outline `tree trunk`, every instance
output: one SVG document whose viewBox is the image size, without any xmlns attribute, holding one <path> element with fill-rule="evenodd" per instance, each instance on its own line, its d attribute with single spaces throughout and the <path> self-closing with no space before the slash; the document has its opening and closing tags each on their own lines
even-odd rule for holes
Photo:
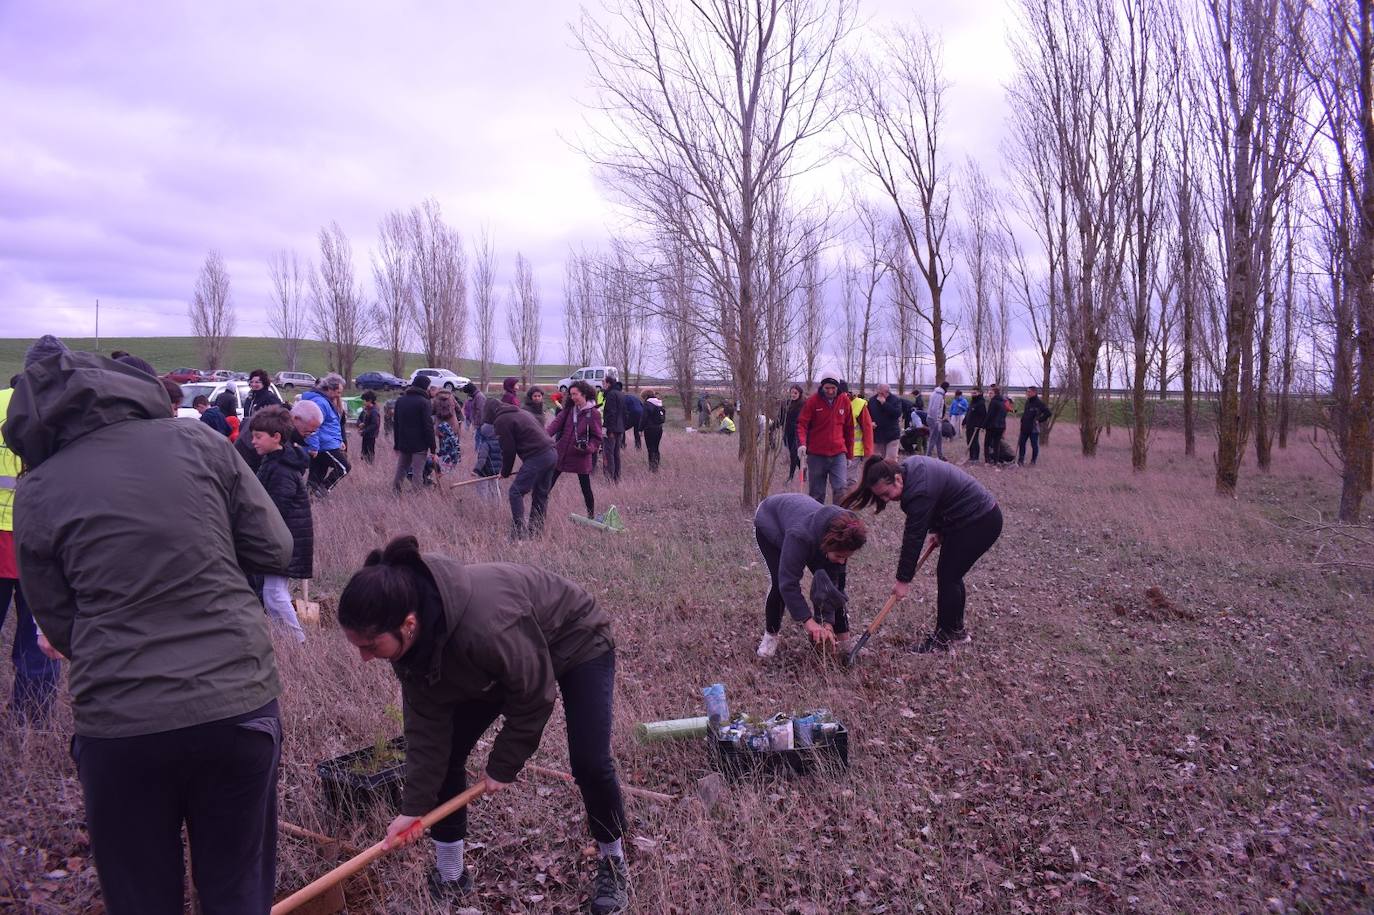
<svg viewBox="0 0 1374 915">
<path fill-rule="evenodd" d="M 935 378 L 931 380 L 934 385 L 946 380 L 946 351 L 943 336 L 942 302 L 942 290 L 939 283 L 934 280 L 934 273 L 932 269 L 932 278 L 928 285 L 931 297 L 932 356 L 933 354 Z M 1008 379 L 1001 379 L 1002 383 L 1007 383 Z"/>
<path fill-rule="evenodd" d="M 1146 375 L 1148 364 L 1146 340 L 1143 336 L 1138 336 L 1134 342 L 1134 354 L 1132 397 L 1133 420 L 1131 441 L 1133 470 L 1139 472 L 1146 469 L 1148 446 L 1148 426 L 1146 414 Z"/>
<path fill-rule="evenodd" d="M 1096 389 L 1097 347 L 1093 346 L 1089 352 L 1080 351 L 1077 355 L 1077 362 L 1079 370 L 1078 410 L 1079 416 L 1080 442 L 1083 456 L 1092 458 L 1096 454 L 1098 439 Z"/>
<path fill-rule="evenodd" d="M 1255 447 L 1257 467 L 1262 471 L 1267 471 L 1271 468 L 1273 435 L 1270 423 L 1269 380 L 1272 357 L 1270 350 L 1273 311 L 1272 296 L 1266 292 L 1259 343 L 1258 372 L 1256 382 L 1254 405 L 1255 409 Z"/>
</svg>

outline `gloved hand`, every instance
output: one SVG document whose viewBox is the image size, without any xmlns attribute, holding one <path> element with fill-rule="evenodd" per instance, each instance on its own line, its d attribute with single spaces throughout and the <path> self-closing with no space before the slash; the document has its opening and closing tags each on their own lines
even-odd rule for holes
<svg viewBox="0 0 1374 915">
<path fill-rule="evenodd" d="M 805 445 L 800 445 L 797 450 L 797 453 L 800 460 L 805 461 L 807 457 L 807 450 Z"/>
</svg>

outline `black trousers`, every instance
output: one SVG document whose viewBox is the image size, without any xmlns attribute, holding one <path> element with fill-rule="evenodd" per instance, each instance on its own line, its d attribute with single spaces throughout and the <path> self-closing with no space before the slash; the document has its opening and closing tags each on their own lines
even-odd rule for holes
<svg viewBox="0 0 1374 915">
<path fill-rule="evenodd" d="M 603 466 L 606 476 L 613 482 L 619 482 L 621 470 L 621 450 L 623 446 L 624 432 L 619 433 L 607 433 L 604 438 L 599 452 L 603 458 Z"/>
<path fill-rule="evenodd" d="M 785 609 L 778 576 L 780 564 L 781 550 L 763 538 L 756 529 L 756 542 L 770 574 L 770 586 L 765 605 L 765 632 L 775 635 L 780 632 Z M 847 565 L 828 564 L 825 570 L 836 586 L 842 591 L 846 591 L 846 577 Z M 847 609 L 841 608 L 836 613 L 833 628 L 836 634 L 849 633 L 850 625 Z"/>
<path fill-rule="evenodd" d="M 565 672 L 557 681 L 564 706 L 571 772 L 583 798 L 590 834 L 599 842 L 611 842 L 623 835 L 626 824 L 622 795 L 610 747 L 612 724 L 615 663 L 615 653 L 614 649 Z M 467 788 L 466 762 L 475 744 L 501 713 L 500 704 L 473 702 L 459 705 L 453 710 L 453 729 L 448 772 L 440 788 L 440 802 L 458 794 Z M 431 836 L 435 841 L 450 842 L 466 839 L 468 814 L 466 807 L 433 825 Z"/>
<path fill-rule="evenodd" d="M 272 904 L 276 874 L 277 783 L 281 739 L 276 700 L 248 715 L 161 733 L 114 739 L 75 737 L 71 743 L 85 800 L 86 818 L 106 912 L 110 915 L 182 915 L 184 871 L 181 832 L 184 821 L 190 842 L 193 881 L 205 915 L 239 915 L 268 912 Z"/>
<path fill-rule="evenodd" d="M 966 592 L 963 578 L 982 555 L 986 553 L 999 538 L 1003 525 L 1003 517 L 999 507 L 994 506 L 992 510 L 961 528 L 941 533 L 940 552 L 936 570 L 937 586 L 937 629 L 947 631 L 955 631 L 963 628 L 966 602 Z"/>
<path fill-rule="evenodd" d="M 595 518 L 595 501 L 591 483 L 590 474 L 577 474 L 588 517 Z M 550 492 L 563 472 L 555 469 L 550 486 Z"/>
<path fill-rule="evenodd" d="M 1001 456 L 1000 451 L 1004 430 L 990 428 L 985 430 L 983 450 L 983 457 L 984 463 L 1001 463 Z"/>
<path fill-rule="evenodd" d="M 966 426 L 966 436 L 968 444 L 968 456 L 971 461 L 978 461 L 981 455 L 980 446 L 980 434 L 982 431 L 980 427 Z"/>
<path fill-rule="evenodd" d="M 1033 467 L 1038 460 L 1040 432 L 1024 431 L 1019 432 L 1018 440 L 1017 463 L 1024 464 L 1026 447 L 1028 441 L 1031 446 L 1031 463 Z"/>
<path fill-rule="evenodd" d="M 651 426 L 644 430 L 643 435 L 647 450 L 648 463 L 650 470 L 656 472 L 659 468 L 661 459 L 660 450 L 660 445 L 663 434 L 663 426 Z"/>
<path fill-rule="evenodd" d="M 345 452 L 341 449 L 319 451 L 312 460 L 309 469 L 309 480 L 310 488 L 317 493 L 326 493 L 333 489 L 351 470 L 351 465 Z"/>
<path fill-rule="evenodd" d="M 520 469 L 516 473 L 508 494 L 513 524 L 512 534 L 518 538 L 526 536 L 539 536 L 543 529 L 549 493 L 552 486 L 556 455 L 552 447 L 528 459 L 522 459 Z M 524 511 L 524 496 L 531 493 L 531 505 L 528 527 L 525 522 Z"/>
<path fill-rule="evenodd" d="M 787 481 L 791 482 L 795 477 L 796 472 L 801 468 L 801 460 L 798 452 L 799 444 L 799 439 L 795 436 L 784 436 L 784 444 L 787 450 L 789 457 L 789 468 Z"/>
<path fill-rule="evenodd" d="M 370 464 L 375 461 L 376 435 L 371 436 L 363 436 L 361 439 L 361 455 L 364 461 Z"/>
</svg>

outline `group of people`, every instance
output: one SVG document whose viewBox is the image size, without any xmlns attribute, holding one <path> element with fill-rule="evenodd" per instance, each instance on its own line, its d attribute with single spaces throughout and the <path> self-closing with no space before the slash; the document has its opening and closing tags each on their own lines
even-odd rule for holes
<svg viewBox="0 0 1374 915">
<path fill-rule="evenodd" d="M 277 779 L 283 733 L 276 657 L 266 619 L 298 636 L 284 582 L 312 574 L 311 482 L 331 489 L 348 471 L 340 409 L 330 377 L 289 407 L 263 399 L 248 410 L 233 443 L 215 426 L 169 417 L 170 390 L 147 366 L 69 350 L 47 336 L 33 347 L 4 397 L 3 456 L 23 479 L 0 506 L 0 548 L 11 543 L 43 665 L 26 666 L 23 684 L 56 683 L 56 660 L 67 658 L 76 735 L 72 743 L 105 910 L 114 915 L 180 913 L 182 906 L 182 825 L 189 836 L 196 889 L 206 913 L 268 912 L 275 888 Z M 367 556 L 338 599 L 341 636 L 366 660 L 390 661 L 402 689 L 407 757 L 402 809 L 386 830 L 389 846 L 421 837 L 420 816 L 467 786 L 466 760 L 487 728 L 503 719 L 480 776 L 486 794 L 507 789 L 538 747 L 558 695 L 564 703 L 571 766 L 599 854 L 586 899 L 597 915 L 625 911 L 630 891 L 623 846 L 626 819 L 611 742 L 616 651 L 610 614 L 578 583 L 528 564 L 466 562 L 421 550 L 415 536 L 400 536 Z M 966 639 L 963 577 L 1001 533 L 1001 512 L 989 491 L 965 472 L 931 456 L 893 460 L 885 417 L 890 391 L 878 391 L 878 423 L 858 422 L 862 462 L 847 486 L 858 407 L 832 377 L 798 411 L 798 457 L 823 485 L 819 496 L 787 493 L 765 499 L 755 515 L 755 536 L 770 575 L 761 656 L 775 653 L 785 611 L 819 644 L 848 639 L 847 566 L 869 537 L 860 511 L 897 502 L 907 517 L 891 593 L 906 596 L 924 543 L 938 543 L 936 629 L 917 650 L 941 652 Z M 600 393 L 579 380 L 548 418 L 542 394 L 507 383 L 498 399 L 470 389 L 463 404 L 416 383 L 397 400 L 391 419 L 397 462 L 395 485 L 422 485 L 426 459 L 445 460 L 444 427 L 471 422 L 487 475 L 510 476 L 514 534 L 537 533 L 553 483 L 565 472 L 577 475 L 590 516 L 597 455 L 611 480 L 610 442 L 623 434 L 624 398 L 612 377 Z M 461 900 L 473 889 L 465 860 L 466 810 L 434 825 L 429 890 L 438 900 Z M 662 402 L 645 394 L 643 436 L 655 468 L 663 421 Z M 359 420 L 366 456 L 387 419 L 373 402 Z M 156 550 L 168 530 L 197 530 L 195 550 Z M 806 569 L 813 571 L 809 606 L 800 584 Z M 340 435 L 322 434 L 332 414 Z M 826 484 L 838 503 L 824 505 Z"/>
<path fill-rule="evenodd" d="M 847 383 L 833 374 L 824 374 L 811 396 L 799 385 L 793 384 L 780 408 L 776 425 L 783 429 L 783 442 L 789 457 L 788 483 L 801 471 L 811 497 L 824 501 L 828 489 L 832 501 L 837 501 L 859 474 L 864 458 L 875 454 L 892 461 L 901 453 L 919 453 L 945 461 L 944 441 L 963 435 L 967 450 L 966 463 L 1008 464 L 1013 458 L 1004 441 L 1007 417 L 1016 413 L 1014 404 L 995 383 L 986 392 L 975 390 L 971 400 L 944 380 L 924 395 L 915 391 L 913 401 L 895 395 L 887 383 L 878 384 L 871 399 L 850 391 Z M 1021 411 L 1016 463 L 1024 466 L 1029 443 L 1031 467 L 1038 461 L 1040 435 L 1054 414 L 1030 385 Z"/>
<path fill-rule="evenodd" d="M 621 481 L 622 455 L 629 431 L 647 452 L 649 470 L 656 473 L 661 465 L 661 444 L 667 415 L 660 397 L 650 390 L 641 397 L 626 392 L 615 372 L 607 372 L 599 390 L 583 379 L 547 398 L 541 387 L 531 385 L 520 398 L 519 378 L 505 378 L 500 398 L 489 397 L 471 382 L 460 390 L 465 399 L 460 402 L 454 392 L 432 387 L 429 377 L 421 373 L 395 402 L 389 417 L 377 413 L 375 401 L 365 404 L 358 421 L 366 450 L 374 447 L 379 428 L 389 428 L 397 458 L 392 487 L 399 493 L 408 481 L 418 491 L 433 472 L 440 476 L 461 466 L 460 428 L 472 428 L 475 461 L 471 469 L 476 478 L 513 479 L 508 494 L 514 539 L 539 536 L 543 529 L 549 495 L 561 474 L 577 475 L 588 518 L 597 518 L 592 478 L 599 463 L 609 483 Z"/>
</svg>

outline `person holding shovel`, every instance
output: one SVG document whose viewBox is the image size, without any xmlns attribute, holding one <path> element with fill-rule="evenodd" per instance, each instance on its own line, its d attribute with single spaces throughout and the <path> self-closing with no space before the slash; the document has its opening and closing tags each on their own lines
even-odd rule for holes
<svg viewBox="0 0 1374 915">
<path fill-rule="evenodd" d="M 1002 514 L 992 493 L 968 473 L 939 459 L 916 456 L 899 463 L 873 456 L 866 461 L 858 484 L 840 503 L 847 509 L 861 510 L 872 504 L 877 514 L 890 502 L 898 501 L 907 517 L 892 594 L 900 600 L 908 593 L 922 548 L 928 534 L 941 551 L 937 565 L 937 624 L 934 632 L 914 649 L 917 653 L 948 652 L 953 644 L 971 641 L 964 626 L 966 596 L 963 578 L 977 561 L 999 539 L 1003 523 Z"/>
<path fill-rule="evenodd" d="M 389 660 L 401 684 L 406 744 L 406 777 L 400 815 L 388 826 L 386 843 L 394 848 L 420 838 L 420 816 L 467 788 L 466 757 L 497 718 L 504 716 L 481 776 L 488 794 L 508 788 L 538 747 L 558 692 L 563 697 L 571 768 L 587 812 L 589 829 L 601 851 L 588 905 L 598 915 L 624 911 L 628 904 L 628 876 L 621 843 L 626 824 L 621 790 L 610 746 L 616 656 L 609 613 L 577 584 L 534 566 L 509 563 L 466 564 L 441 554 L 421 554 L 415 536 L 401 536 L 370 555 L 342 592 L 338 606 L 338 623 L 363 660 Z M 473 882 L 463 863 L 468 814 L 462 809 L 432 826 L 437 865 L 428 883 L 435 898 L 454 901 L 470 891 Z"/>
<path fill-rule="evenodd" d="M 814 645 L 825 647 L 847 642 L 850 622 L 844 608 L 845 569 L 848 558 L 865 544 L 868 532 L 862 520 L 852 512 L 835 505 L 824 505 L 803 493 L 783 493 L 768 497 L 758 506 L 754 521 L 756 540 L 770 575 L 770 586 L 765 605 L 765 632 L 756 653 L 761 658 L 772 658 L 777 652 L 784 608 L 797 623 L 803 624 Z M 816 610 L 807 605 L 800 582 L 806 568 L 813 573 L 812 600 Z"/>
</svg>

